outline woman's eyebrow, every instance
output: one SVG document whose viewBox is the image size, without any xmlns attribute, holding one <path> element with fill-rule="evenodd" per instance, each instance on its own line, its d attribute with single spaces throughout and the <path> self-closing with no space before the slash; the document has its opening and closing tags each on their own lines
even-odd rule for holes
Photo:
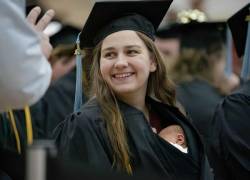
<svg viewBox="0 0 250 180">
<path fill-rule="evenodd" d="M 141 46 L 137 45 L 127 45 L 129 46 L 125 46 L 125 48 L 141 48 Z"/>
<path fill-rule="evenodd" d="M 101 50 L 103 52 L 112 50 L 116 49 L 113 47 L 108 47 Z"/>
</svg>

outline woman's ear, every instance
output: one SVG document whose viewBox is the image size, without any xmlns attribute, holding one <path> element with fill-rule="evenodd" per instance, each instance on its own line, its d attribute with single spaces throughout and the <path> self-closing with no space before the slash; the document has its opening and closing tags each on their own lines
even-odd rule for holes
<svg viewBox="0 0 250 180">
<path fill-rule="evenodd" d="M 157 68 L 157 64 L 155 58 L 151 56 L 150 61 L 150 72 L 155 72 Z"/>
</svg>

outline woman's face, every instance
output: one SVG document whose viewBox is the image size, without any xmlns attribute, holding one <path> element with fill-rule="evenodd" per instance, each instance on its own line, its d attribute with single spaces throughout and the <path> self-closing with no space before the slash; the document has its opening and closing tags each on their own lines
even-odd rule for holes
<svg viewBox="0 0 250 180">
<path fill-rule="evenodd" d="M 102 48 L 101 47 L 100 67 L 101 73 L 103 78 L 118 96 L 120 95 L 123 96 L 127 94 L 139 94 L 145 96 L 147 87 L 148 78 L 150 73 L 156 70 L 156 66 L 155 62 L 151 57 L 149 51 L 144 43 L 134 31 L 128 30 L 116 32 L 106 37 L 103 41 Z"/>
</svg>

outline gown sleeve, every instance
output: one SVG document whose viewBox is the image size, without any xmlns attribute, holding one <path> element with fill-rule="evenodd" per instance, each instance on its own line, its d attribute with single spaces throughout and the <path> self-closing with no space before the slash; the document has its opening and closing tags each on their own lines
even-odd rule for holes
<svg viewBox="0 0 250 180">
<path fill-rule="evenodd" d="M 249 134 L 250 124 L 249 120 L 250 114 L 250 97 L 243 94 L 234 94 L 224 99 L 224 101 L 218 106 L 214 116 L 211 131 L 213 137 L 210 141 L 211 146 L 209 154 L 210 154 L 212 160 L 211 163 L 214 169 L 217 179 L 228 177 L 228 179 L 235 177 L 235 179 L 249 179 L 250 175 L 250 156 L 249 152 L 250 148 Z"/>
<path fill-rule="evenodd" d="M 84 164 L 92 166 L 97 167 L 101 166 L 100 169 L 111 169 L 112 164 L 111 157 L 108 157 L 110 153 L 109 152 L 108 143 L 104 129 L 103 121 L 96 119 L 94 115 L 91 118 L 82 112 L 78 112 L 78 113 L 70 115 L 69 117 L 58 126 L 55 132 L 56 140 L 59 150 L 59 155 L 66 159 L 75 161 L 79 161 Z"/>
</svg>

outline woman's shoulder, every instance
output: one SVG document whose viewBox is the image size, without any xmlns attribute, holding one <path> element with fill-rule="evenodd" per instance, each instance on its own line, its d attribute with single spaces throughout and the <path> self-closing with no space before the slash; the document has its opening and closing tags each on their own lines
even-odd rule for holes
<svg viewBox="0 0 250 180">
<path fill-rule="evenodd" d="M 101 112 L 100 107 L 95 99 L 90 99 L 92 100 L 87 101 L 78 111 L 74 112 L 67 116 L 65 120 L 64 119 L 64 124 L 78 126 L 79 124 L 84 125 L 88 124 L 92 121 L 96 121 L 95 120 L 100 118 L 101 114 Z"/>
<path fill-rule="evenodd" d="M 96 99 L 94 98 L 92 99 L 91 99 L 88 101 L 83 105 L 82 106 L 79 111 L 78 110 L 75 114 L 79 115 L 92 116 L 94 114 L 96 115 L 101 113 L 101 109 Z"/>
<path fill-rule="evenodd" d="M 91 124 L 97 120 L 101 119 L 101 109 L 96 99 L 92 99 L 88 101 L 79 109 L 79 110 L 71 114 L 69 118 L 72 123 L 73 121 L 78 124 L 85 125 L 91 123 Z"/>
<path fill-rule="evenodd" d="M 67 116 L 65 120 L 58 125 L 53 132 L 54 136 L 58 136 L 59 133 L 60 135 L 62 131 L 72 132 L 78 130 L 83 129 L 86 131 L 88 128 L 85 127 L 95 127 L 96 122 L 101 119 L 100 116 L 101 116 L 100 109 L 96 100 L 94 100 L 94 99 L 87 102 L 83 105 L 79 111 L 74 112 Z"/>
</svg>

